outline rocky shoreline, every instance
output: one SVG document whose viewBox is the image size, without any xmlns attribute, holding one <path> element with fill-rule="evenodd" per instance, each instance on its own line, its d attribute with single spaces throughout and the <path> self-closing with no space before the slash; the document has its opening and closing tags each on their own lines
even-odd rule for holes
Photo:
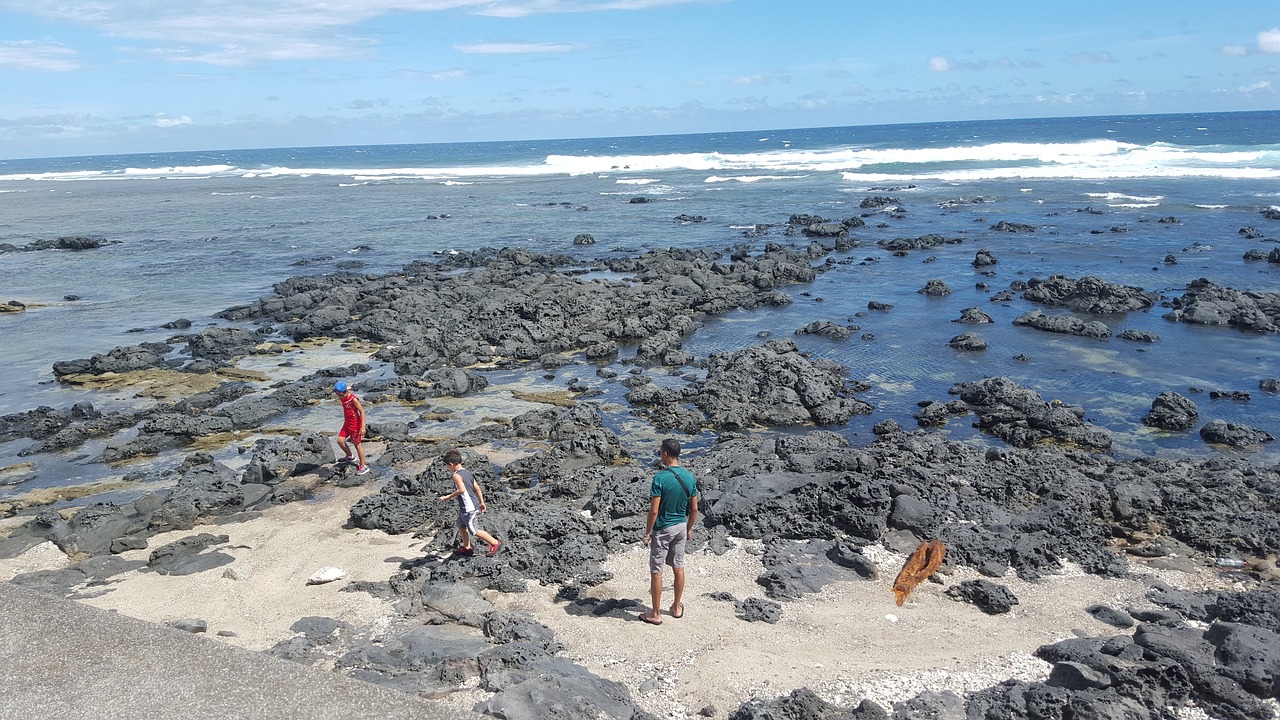
<svg viewBox="0 0 1280 720">
<path fill-rule="evenodd" d="M 747 540 L 758 544 L 760 597 L 723 597 L 743 622 L 769 622 L 837 583 L 860 583 L 896 573 L 878 551 L 907 552 L 922 540 L 939 539 L 948 547 L 944 579 L 962 568 L 980 576 L 945 585 L 959 612 L 1006 613 L 1019 601 L 1006 583 L 1046 581 L 1070 565 L 1099 578 L 1147 582 L 1152 571 L 1229 572 L 1231 589 L 1199 590 L 1151 581 L 1147 607 L 1087 607 L 1115 633 L 1046 643 L 1035 654 L 1051 668 L 1041 680 L 1013 680 L 968 693 L 923 692 L 885 707 L 868 699 L 836 706 L 803 688 L 779 698 L 743 698 L 732 718 L 1169 716 L 1170 708 L 1195 707 L 1216 718 L 1272 718 L 1280 692 L 1280 470 L 1225 453 L 1194 461 L 1112 457 L 1110 433 L 1086 422 L 1084 409 L 1050 401 L 1004 377 L 959 382 L 946 397 L 920 401 L 915 431 L 888 420 L 875 425 L 876 440 L 857 446 L 830 429 L 873 409 L 857 396 L 872 386 L 835 362 L 807 357 L 790 338 L 763 338 L 754 346 L 699 358 L 683 348 L 703 319 L 735 310 L 787 305 L 790 291 L 835 265 L 835 254 L 855 247 L 844 223 L 794 216 L 789 229 L 814 238 L 808 246 L 658 251 L 581 266 L 573 258 L 510 248 L 451 254 L 384 276 L 341 274 L 284 280 L 272 295 L 219 314 L 230 325 L 53 364 L 62 383 L 145 382 L 174 385 L 201 377 L 191 392 L 131 411 L 100 412 L 87 402 L 66 409 L 40 408 L 0 418 L 0 439 L 30 438 L 29 454 L 70 451 L 98 441 L 105 464 L 179 451 L 185 459 L 158 479 L 171 486 L 130 500 L 55 510 L 2 501 L 0 513 L 20 522 L 0 544 L 0 558 L 15 558 L 51 542 L 69 558 L 67 566 L 19 574 L 10 581 L 67 597 L 93 596 L 131 572 L 181 576 L 237 567 L 220 524 L 367 482 L 335 461 L 330 439 L 314 432 L 271 437 L 270 424 L 328 398 L 334 378 L 349 378 L 370 407 L 379 478 L 349 509 L 348 528 L 417 537 L 422 551 L 384 582 L 351 581 L 343 590 L 374 595 L 394 606 L 399 620 L 380 636 L 329 618 L 301 618 L 270 652 L 427 697 L 482 692 L 475 708 L 498 717 L 651 717 L 634 689 L 569 661 L 551 628 L 535 616 L 503 609 L 491 598 L 551 586 L 565 614 L 620 619 L 632 613 L 632 600 L 595 594 L 614 579 L 607 563 L 632 549 L 641 531 L 650 468 L 635 459 L 637 441 L 607 424 L 594 398 L 599 383 L 620 383 L 631 416 L 659 431 L 701 434 L 715 441 L 690 457 L 703 494 L 705 518 L 691 550 L 723 555 Z M 542 408 L 484 422 L 453 437 L 428 437 L 429 420 L 377 422 L 379 403 L 427 409 L 436 397 L 472 398 L 492 391 L 491 370 L 532 371 L 579 364 L 590 373 Z M 495 559 L 451 556 L 453 510 L 434 501 L 448 477 L 437 457 L 458 446 L 490 495 L 489 526 L 506 543 Z M 1280 323 L 1280 294 L 1220 288 L 1204 280 L 1170 301 L 1167 319 L 1275 332 Z M 1156 294 L 1091 278 L 1054 277 L 1009 288 L 1034 303 L 1112 317 L 1159 303 Z M 280 355 L 285 343 L 344 337 L 369 345 L 369 362 L 327 367 L 296 380 L 268 382 L 235 367 L 244 357 Z M 1176 432 L 1194 427 L 1195 403 L 1171 391 L 1155 399 L 1145 423 Z M 1246 448 L 1275 439 L 1263 429 L 1215 421 L 1200 430 L 1209 443 Z M 1016 321 L 1049 332 L 1100 336 L 1106 325 L 1033 312 Z M 963 416 L 1002 443 L 990 448 L 955 441 L 936 430 Z M 247 459 L 228 465 L 206 449 L 240 433 L 268 435 L 242 450 Z M 848 329 L 828 323 L 796 331 L 828 333 Z M 982 313 L 967 311 L 957 323 L 982 323 Z M 189 533 L 152 549 L 153 537 Z M 984 248 L 974 265 L 998 262 Z"/>
</svg>

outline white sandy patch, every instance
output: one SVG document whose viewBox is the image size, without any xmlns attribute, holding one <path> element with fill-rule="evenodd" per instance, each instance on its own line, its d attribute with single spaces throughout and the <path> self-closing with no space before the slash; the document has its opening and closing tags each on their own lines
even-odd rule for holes
<svg viewBox="0 0 1280 720">
<path fill-rule="evenodd" d="M 601 676 L 624 683 L 643 707 L 661 717 L 685 718 L 712 704 L 721 716 L 752 697 L 773 698 L 805 685 L 830 702 L 847 707 L 866 696 L 886 706 L 925 690 L 973 691 L 1011 677 L 1034 680 L 1046 678 L 1050 666 L 1031 656 L 1037 647 L 1080 633 L 1097 636 L 1123 632 L 1094 620 L 1083 608 L 1093 604 L 1148 608 L 1146 582 L 1101 579 L 1070 568 L 1060 575 L 1030 584 L 1011 575 L 1001 580 L 1021 601 L 1009 614 L 993 616 L 943 595 L 945 587 L 977 576 L 973 570 L 957 567 L 941 584 L 925 582 L 898 608 L 890 586 L 905 557 L 874 545 L 863 552 L 880 565 L 879 580 L 841 582 L 797 601 L 783 602 L 782 620 L 776 624 L 739 620 L 732 603 L 708 599 L 704 594 L 724 590 L 740 600 L 765 596 L 755 579 L 762 573 L 758 542 L 742 541 L 722 557 L 703 552 L 688 557 L 684 619 L 670 618 L 671 578 L 667 571 L 662 626 L 654 627 L 633 619 L 573 615 L 553 599 L 558 588 L 530 583 L 526 594 L 484 593 L 499 608 L 528 610 L 554 630 L 567 655 Z M 380 636 L 398 618 L 390 603 L 361 592 L 339 592 L 353 580 L 384 581 L 398 571 L 403 560 L 420 558 L 423 541 L 376 531 L 344 529 L 351 505 L 373 487 L 332 490 L 320 500 L 281 505 L 245 521 L 152 537 L 149 549 L 125 553 L 127 558 L 145 560 L 153 548 L 202 531 L 231 536 L 224 552 L 237 558 L 232 564 L 193 576 L 170 576 L 135 571 L 114 577 L 105 594 L 83 602 L 158 623 L 190 617 L 207 620 L 210 637 L 225 629 L 238 635 L 220 640 L 259 651 L 293 636 L 290 626 L 305 615 L 335 618 Z M 615 578 L 587 591 L 592 597 L 648 601 L 647 553 L 639 544 L 605 563 Z M 66 566 L 66 558 L 47 542 L 12 560 L 0 560 L 0 580 L 21 572 Z M 1215 573 L 1186 574 L 1163 570 L 1162 579 L 1191 589 L 1225 584 Z M 306 578 L 327 565 L 343 569 L 345 579 L 308 587 Z M 467 688 L 447 701 L 469 707 L 486 694 Z M 225 569 L 234 569 L 243 579 L 224 578 Z"/>
<path fill-rule="evenodd" d="M 117 611 L 136 618 L 161 623 L 184 618 L 205 619 L 210 636 L 224 630 L 236 633 L 236 637 L 219 638 L 248 649 L 264 650 L 296 634 L 288 628 L 305 615 L 328 617 L 377 632 L 388 624 L 394 615 L 388 602 L 362 592 L 339 592 L 353 580 L 384 581 L 400 570 L 401 561 L 421 557 L 422 541 L 372 530 L 344 529 L 352 504 L 375 489 L 370 487 L 326 490 L 322 500 L 297 502 L 270 508 L 257 517 L 224 525 L 198 526 L 192 530 L 167 532 L 150 538 L 148 548 L 122 554 L 125 559 L 145 561 L 154 548 L 201 532 L 229 535 L 229 544 L 218 549 L 236 559 L 233 563 L 194 575 L 170 576 L 148 571 L 133 571 L 112 577 L 103 595 L 83 600 L 87 604 Z M 66 566 L 66 558 L 54 548 L 57 558 L 43 544 L 14 559 L 0 561 L 0 578 L 6 579 L 19 572 Z M 347 574 L 342 581 L 308 586 L 307 579 L 319 569 L 333 565 Z M 242 580 L 223 576 L 227 569 L 234 569 Z"/>
<path fill-rule="evenodd" d="M 755 580 L 764 570 L 749 541 L 721 557 L 705 552 L 688 558 L 684 619 L 670 618 L 671 572 L 665 575 L 663 622 L 658 628 L 641 622 L 570 614 L 553 598 L 558 587 L 534 587 L 520 595 L 485 594 L 500 607 L 528 610 L 553 629 L 568 655 L 601 676 L 626 683 L 646 710 L 663 717 L 691 717 L 708 704 L 724 714 L 751 697 L 773 698 L 805 685 L 833 704 L 854 705 L 865 697 L 887 706 L 926 690 L 974 691 L 1011 677 L 1042 681 L 1051 667 L 1031 655 L 1036 648 L 1076 634 L 1105 635 L 1123 632 L 1094 619 L 1083 608 L 1096 603 L 1118 607 L 1152 607 L 1145 599 L 1147 583 L 1103 579 L 1070 569 L 1061 575 L 1030 584 L 1011 576 L 997 581 L 1008 586 L 1021 601 L 1009 614 L 993 616 L 943 595 L 944 586 L 926 581 L 898 608 L 891 584 L 905 557 L 872 547 L 867 552 L 880 564 L 880 579 L 837 583 L 797 601 L 783 602 L 783 617 L 776 625 L 738 619 L 732 603 L 704 598 L 705 593 L 727 591 L 739 599 L 765 596 Z M 606 567 L 615 578 L 585 593 L 594 597 L 648 601 L 647 552 L 638 547 L 610 559 Z M 979 576 L 973 571 L 959 567 L 945 580 L 947 586 Z"/>
</svg>

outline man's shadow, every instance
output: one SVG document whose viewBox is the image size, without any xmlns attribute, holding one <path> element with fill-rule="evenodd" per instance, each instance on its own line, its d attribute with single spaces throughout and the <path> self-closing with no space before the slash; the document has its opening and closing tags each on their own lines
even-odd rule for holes
<svg viewBox="0 0 1280 720">
<path fill-rule="evenodd" d="M 582 590 L 581 586 L 569 585 L 561 588 L 556 597 L 557 602 L 567 602 L 564 609 L 567 614 L 583 617 L 608 618 L 627 621 L 636 621 L 637 612 L 648 610 L 648 606 L 640 600 L 630 599 L 583 597 L 580 594 Z"/>
</svg>

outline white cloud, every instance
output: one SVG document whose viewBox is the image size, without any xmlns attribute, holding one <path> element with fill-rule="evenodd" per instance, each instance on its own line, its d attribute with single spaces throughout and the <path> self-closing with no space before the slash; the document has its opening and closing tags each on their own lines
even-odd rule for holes
<svg viewBox="0 0 1280 720">
<path fill-rule="evenodd" d="M 1060 104 L 1075 104 L 1077 100 L 1076 93 L 1064 93 L 1066 94 L 1038 95 L 1035 98 L 1036 102 L 1055 105 Z"/>
<path fill-rule="evenodd" d="M 617 10 L 640 10 L 686 4 L 706 2 L 708 0 L 612 0 L 601 2 L 584 2 L 573 0 L 520 0 L 522 1 L 470 2 L 464 4 L 470 6 L 480 6 L 474 14 L 493 17 L 516 18 L 543 14 L 574 13 Z"/>
<path fill-rule="evenodd" d="M 19 70 L 49 72 L 66 72 L 79 69 L 80 65 L 75 59 L 76 52 L 59 43 L 44 41 L 0 41 L 0 66 Z"/>
<path fill-rule="evenodd" d="M 1239 87 L 1238 91 L 1245 94 L 1262 91 L 1270 91 L 1271 87 L 1270 81 L 1262 80 L 1253 84 Z"/>
<path fill-rule="evenodd" d="M 766 75 L 759 74 L 755 75 L 734 77 L 729 80 L 731 84 L 744 86 L 757 85 L 765 85 L 771 83 L 771 78 Z"/>
<path fill-rule="evenodd" d="M 487 55 L 492 54 L 500 55 L 513 54 L 559 54 L 568 53 L 583 49 L 581 45 L 566 43 L 504 42 L 486 42 L 482 43 L 454 44 L 453 48 L 458 51 L 467 54 Z"/>
<path fill-rule="evenodd" d="M 175 118 L 171 118 L 162 113 L 155 115 L 154 126 L 164 128 L 193 124 L 194 122 L 189 116 L 185 115 Z"/>
<path fill-rule="evenodd" d="M 378 99 L 360 99 L 347 102 L 342 108 L 352 110 L 361 110 L 374 109 L 378 107 L 385 107 L 389 105 L 389 101 L 383 97 Z"/>
<path fill-rule="evenodd" d="M 810 110 L 820 109 L 827 107 L 829 103 L 827 93 L 823 92 L 818 92 L 802 96 L 799 100 L 801 107 Z"/>
<path fill-rule="evenodd" d="M 1258 33 L 1257 38 L 1259 48 L 1264 52 L 1269 53 L 1280 53 L 1280 28 L 1273 28 Z"/>
<path fill-rule="evenodd" d="M 936 56 L 929 60 L 929 69 L 934 72 L 963 71 L 984 71 L 994 69 L 1035 68 L 1042 67 L 1039 62 L 1028 59 L 1018 59 L 1002 56 L 992 60 L 959 60 Z"/>
<path fill-rule="evenodd" d="M 1068 56 L 1068 62 L 1072 64 L 1093 64 L 1114 63 L 1119 61 L 1109 52 L 1102 51 L 1100 52 L 1080 52 Z"/>
<path fill-rule="evenodd" d="M 737 110 L 757 110 L 766 109 L 770 107 L 767 97 L 737 97 L 727 99 L 724 104 L 728 107 Z"/>
<path fill-rule="evenodd" d="M 1225 45 L 1220 48 L 1221 54 L 1231 56 L 1243 56 L 1248 55 L 1249 49 L 1242 45 Z"/>
<path fill-rule="evenodd" d="M 358 56 L 379 42 L 374 38 L 357 34 L 362 23 L 387 14 L 456 11 L 502 17 L 610 11 L 642 10 L 666 6 L 719 1 L 713 0 L 329 0 L 323 3 L 306 0 L 187 0 L 165 4 L 151 0 L 0 0 L 0 9 L 92 27 L 107 35 L 154 42 L 165 48 L 165 59 L 233 67 L 263 60 L 309 60 Z M 541 52 L 563 52 L 567 50 L 545 50 Z"/>
<path fill-rule="evenodd" d="M 222 67 L 237 67 L 264 60 L 316 60 L 339 57 L 351 57 L 363 54 L 364 50 L 355 43 L 350 43 L 339 48 L 321 42 L 287 42 L 283 40 L 270 48 L 258 48 L 244 45 L 228 44 L 201 51 L 197 51 L 185 46 L 155 49 L 150 51 L 151 56 L 174 62 L 206 64 Z"/>
</svg>

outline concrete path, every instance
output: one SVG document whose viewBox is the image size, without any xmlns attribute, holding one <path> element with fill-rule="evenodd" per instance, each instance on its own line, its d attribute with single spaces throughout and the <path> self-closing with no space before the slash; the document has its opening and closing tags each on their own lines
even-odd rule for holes
<svg viewBox="0 0 1280 720">
<path fill-rule="evenodd" d="M 39 718 L 66 720 L 147 720 L 169 717 L 191 720 L 240 720 L 402 718 L 437 720 L 481 717 L 449 706 L 239 648 L 221 642 L 0 582 L 0 720 Z"/>
</svg>

